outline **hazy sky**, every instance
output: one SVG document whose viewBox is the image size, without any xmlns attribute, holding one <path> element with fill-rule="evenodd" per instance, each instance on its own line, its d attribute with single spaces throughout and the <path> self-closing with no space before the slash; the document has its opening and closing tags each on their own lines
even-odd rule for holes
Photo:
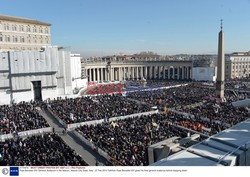
<svg viewBox="0 0 250 177">
<path fill-rule="evenodd" d="M 183 53 L 194 54 L 217 53 L 217 37 L 220 27 L 220 19 L 224 18 L 225 48 L 225 52 L 244 51 L 250 51 L 250 0 L 0 0 L 0 13 L 7 15 L 26 17 L 48 22 L 52 24 L 52 44 L 62 46 L 70 47 L 72 51 L 80 52 L 83 56 L 98 55 L 116 54 L 120 52 L 127 53 L 134 53 L 142 51 L 153 51 L 162 54 L 176 54 Z"/>
</svg>

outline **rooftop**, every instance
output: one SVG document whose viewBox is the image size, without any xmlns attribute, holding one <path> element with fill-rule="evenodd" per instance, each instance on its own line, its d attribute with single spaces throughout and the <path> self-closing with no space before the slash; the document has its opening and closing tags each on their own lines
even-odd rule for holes
<svg viewBox="0 0 250 177">
<path fill-rule="evenodd" d="M 245 165 L 245 163 L 249 164 L 250 162 L 244 162 L 244 158 L 243 157 L 245 153 L 245 149 L 250 149 L 250 119 L 242 122 L 234 126 L 229 129 L 223 131 L 205 140 L 186 149 L 181 151 L 161 160 L 154 163 L 153 166 L 219 166 L 223 165 L 226 166 Z"/>
<path fill-rule="evenodd" d="M 20 17 L 11 16 L 3 15 L 0 14 L 0 20 L 12 21 L 13 22 L 27 23 L 41 25 L 51 26 L 51 24 L 44 22 L 43 22 L 33 19 L 26 18 Z"/>
</svg>

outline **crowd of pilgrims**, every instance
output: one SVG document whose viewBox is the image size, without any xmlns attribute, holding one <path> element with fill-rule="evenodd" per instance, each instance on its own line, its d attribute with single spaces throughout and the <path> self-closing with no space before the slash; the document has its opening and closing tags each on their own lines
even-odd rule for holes
<svg viewBox="0 0 250 177">
<path fill-rule="evenodd" d="M 250 87 L 249 87 L 250 85 L 248 84 L 250 80 L 250 78 L 243 78 L 241 79 L 236 79 L 228 81 L 226 81 L 225 86 L 228 89 L 232 89 L 242 91 L 242 90 L 246 91 L 250 91 Z"/>
<path fill-rule="evenodd" d="M 57 116 L 67 124 L 89 121 L 93 120 L 106 119 L 104 123 L 96 125 L 87 126 L 83 126 L 77 129 L 80 133 L 97 147 L 107 152 L 113 160 L 113 165 L 148 165 L 147 149 L 150 145 L 174 136 L 186 137 L 188 132 L 173 125 L 173 124 L 204 133 L 208 135 L 213 135 L 238 123 L 247 119 L 248 113 L 245 108 L 236 108 L 232 106 L 231 102 L 250 97 L 249 93 L 235 90 L 225 90 L 225 97 L 226 103 L 216 98 L 214 87 L 207 87 L 198 82 L 194 82 L 184 86 L 173 88 L 163 89 L 162 92 L 156 91 L 134 92 L 125 96 L 121 94 L 102 95 L 89 97 L 69 98 L 59 98 L 42 102 L 31 102 L 27 103 L 23 102 L 17 104 L 0 106 L 0 135 L 47 127 L 49 126 L 44 118 L 40 115 L 35 107 L 48 108 Z M 47 134 L 40 136 L 33 136 L 25 139 L 15 138 L 4 142 L 0 142 L 0 165 L 86 165 L 86 163 L 55 134 Z M 160 114 L 156 114 L 112 122 L 108 122 L 109 118 L 144 112 L 152 110 L 152 106 L 157 106 L 159 110 L 166 113 Z M 163 86 L 179 84 L 185 82 L 167 82 Z M 155 84 L 151 80 L 148 84 Z M 177 113 L 171 111 L 177 111 Z"/>
<path fill-rule="evenodd" d="M 248 111 L 244 108 L 237 108 L 226 102 L 210 101 L 212 102 L 206 102 L 203 104 L 193 107 L 184 108 L 180 108 L 181 111 L 190 114 L 192 118 L 192 122 L 202 122 L 208 125 L 206 126 L 208 127 L 212 127 L 212 134 L 218 133 L 219 132 L 247 119 L 248 117 Z"/>
<path fill-rule="evenodd" d="M 21 139 L 22 138 L 15 138 L 4 142 L 0 142 L 0 166 L 14 166 L 12 165 L 19 166 L 87 166 L 86 162 L 82 160 L 82 158 L 74 151 L 70 147 L 66 145 L 60 137 L 55 134 L 51 133 L 52 134 L 47 134 L 29 137 Z"/>
<path fill-rule="evenodd" d="M 156 106 L 161 110 L 171 108 L 174 110 L 184 113 L 188 115 L 184 119 L 177 116 L 176 123 L 182 126 L 205 133 L 210 135 L 215 134 L 236 124 L 247 119 L 248 117 L 248 111 L 244 108 L 237 108 L 232 106 L 231 102 L 249 98 L 250 93 L 246 92 L 240 92 L 229 90 L 225 90 L 225 102 L 218 99 L 215 94 L 215 88 L 203 86 L 200 82 L 195 82 L 183 87 L 172 88 L 163 90 L 163 94 L 157 94 L 153 92 L 146 92 L 142 94 L 133 93 L 128 95 L 129 98 L 142 101 L 146 104 L 150 104 Z"/>
<path fill-rule="evenodd" d="M 188 131 L 179 128 L 179 126 L 194 130 L 210 136 L 211 135 L 216 134 L 238 123 L 247 119 L 247 112 L 242 108 L 233 108 L 222 104 L 221 107 L 214 107 L 214 105 L 207 105 L 206 111 L 204 105 L 204 118 L 198 113 L 193 115 L 189 114 L 181 114 L 173 112 L 168 112 L 159 114 L 145 115 L 139 117 L 109 122 L 105 122 L 101 124 L 93 125 L 86 125 L 76 129 L 80 133 L 98 148 L 103 150 L 111 157 L 111 161 L 114 165 L 135 166 L 148 165 L 148 157 L 147 150 L 149 146 L 163 140 L 174 136 L 185 137 L 188 135 Z"/>
<path fill-rule="evenodd" d="M 170 120 L 165 114 L 154 114 L 152 115 L 143 115 L 139 117 L 131 118 L 124 120 L 119 120 L 110 122 L 106 122 L 101 124 L 87 126 L 83 126 L 77 129 L 82 135 L 95 145 L 96 148 L 100 148 L 106 152 L 111 158 L 113 165 L 132 166 L 137 166 L 148 165 L 148 161 L 147 150 L 150 145 L 161 141 L 168 138 L 176 136 L 182 137 L 186 137 L 188 132 L 184 130 L 171 125 Z"/>
<path fill-rule="evenodd" d="M 0 106 L 0 135 L 3 134 L 15 133 L 18 132 L 47 127 L 49 127 L 49 126 L 46 121 L 42 116 L 40 116 L 36 109 L 36 106 L 38 106 L 36 102 L 26 103 L 27 102 L 22 102 L 18 104 L 8 105 L 4 105 Z"/>
<path fill-rule="evenodd" d="M 202 86 L 200 82 L 195 82 L 193 83 L 189 83 L 187 86 L 175 87 L 167 89 L 164 89 L 160 92 L 156 90 L 157 91 L 148 91 L 136 92 L 128 94 L 127 97 L 133 99 L 138 100 L 145 103 L 160 107 L 165 106 L 169 108 L 184 107 L 182 106 L 190 105 L 202 102 L 205 100 L 210 99 L 216 99 L 216 97 L 215 88 L 211 87 Z M 228 90 L 226 90 L 225 93 L 225 98 L 227 102 L 231 102 L 236 101 L 250 97 L 250 93 L 246 92 L 240 92 Z"/>
<path fill-rule="evenodd" d="M 163 87 L 173 86 L 183 84 L 189 83 L 189 81 L 174 81 L 154 80 L 147 80 L 146 82 L 142 80 L 130 80 L 132 81 L 127 81 L 124 83 L 113 83 L 105 84 L 99 83 L 101 84 L 97 84 L 94 82 L 88 82 L 87 87 L 86 93 L 87 95 L 106 94 L 112 94 L 112 93 L 116 94 L 120 94 L 124 91 L 133 92 L 140 92 L 141 90 L 148 89 L 153 89 Z"/>
<path fill-rule="evenodd" d="M 50 109 L 61 119 L 67 124 L 69 124 L 94 120 L 104 119 L 108 120 L 109 118 L 128 115 L 137 113 L 150 111 L 151 107 L 149 105 L 141 104 L 135 101 L 128 99 L 120 94 L 114 95 L 109 95 L 101 95 L 94 97 L 67 98 L 63 99 L 59 98 L 48 102 Z"/>
<path fill-rule="evenodd" d="M 165 106 L 169 108 L 187 105 L 202 102 L 207 95 L 214 95 L 215 97 L 214 89 L 209 89 L 211 88 L 201 90 L 201 88 L 197 87 L 196 87 L 192 84 L 188 84 L 190 85 L 185 86 L 169 88 L 170 89 L 163 89 L 161 93 L 159 95 L 159 91 L 144 91 L 140 93 L 136 93 L 127 94 L 129 98 L 138 100 L 146 103 L 149 104 L 160 107 L 161 106 Z"/>
</svg>

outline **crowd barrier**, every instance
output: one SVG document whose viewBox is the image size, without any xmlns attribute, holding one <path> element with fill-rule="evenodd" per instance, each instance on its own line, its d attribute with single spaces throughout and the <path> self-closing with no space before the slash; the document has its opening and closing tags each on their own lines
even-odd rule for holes
<svg viewBox="0 0 250 177">
<path fill-rule="evenodd" d="M 177 111 L 173 109 L 168 109 L 168 111 L 174 112 L 180 115 L 186 116 L 184 117 L 187 119 L 191 119 L 195 121 L 196 120 L 198 119 L 195 119 L 194 115 L 193 115 L 189 113 Z M 227 123 L 217 120 L 212 120 L 212 123 L 214 123 L 222 125 L 228 127 L 228 128 L 232 126 L 231 125 Z M 201 115 L 200 119 L 207 122 L 211 122 L 209 121 L 211 120 L 206 117 L 202 117 Z M 206 130 L 208 130 L 207 128 Z M 210 130 L 211 132 L 211 129 Z"/>
<path fill-rule="evenodd" d="M 27 131 L 19 132 L 16 134 L 10 134 L 0 135 L 0 141 L 3 142 L 6 140 L 15 138 L 16 136 L 22 138 L 31 136 L 36 135 L 44 134 L 46 133 L 50 133 L 52 132 L 52 128 L 50 127 L 46 127 L 48 128 L 44 128 L 32 130 Z"/>
<path fill-rule="evenodd" d="M 104 119 L 99 119 L 101 120 L 96 120 L 84 122 L 76 123 L 72 124 L 68 124 L 67 126 L 67 130 L 69 131 L 75 129 L 84 125 L 95 125 L 103 123 L 106 120 Z M 123 116 L 116 117 L 110 118 L 107 120 L 110 122 L 117 120 L 121 120 L 130 118 L 138 116 L 147 115 L 155 114 L 159 112 L 158 110 L 154 110 L 156 111 L 151 111 L 147 112 L 139 113 Z"/>
<path fill-rule="evenodd" d="M 176 85 L 168 86 L 160 87 L 156 88 L 144 89 L 139 90 L 140 91 L 152 91 L 156 90 L 163 89 L 175 88 L 183 86 L 187 86 L 189 84 L 180 84 Z M 135 92 L 138 92 L 138 90 L 132 90 L 133 91 L 128 91 L 122 92 L 125 94 L 133 92 L 131 93 Z"/>
<path fill-rule="evenodd" d="M 178 111 L 174 109 L 168 109 L 168 111 L 176 113 L 180 115 L 182 115 L 186 117 L 192 117 L 192 114 Z"/>
<path fill-rule="evenodd" d="M 126 91 L 121 91 L 122 95 L 126 96 L 129 92 L 130 93 L 141 91 L 139 92 L 146 91 L 152 91 L 162 89 L 177 88 L 177 87 L 186 86 L 188 85 L 188 83 L 186 84 L 181 84 L 169 86 L 160 87 L 156 88 L 154 88 L 146 89 L 148 88 L 144 89 L 143 88 L 139 90 L 134 89 L 136 90 Z M 102 95 L 104 94 L 86 94 L 82 96 L 87 97 L 89 96 L 90 97 Z M 115 93 L 110 93 L 107 95 L 111 95 Z"/>
<path fill-rule="evenodd" d="M 47 111 L 56 119 L 57 119 L 58 122 L 65 128 L 67 128 L 67 124 L 63 121 L 51 110 L 50 105 L 47 106 Z"/>
<path fill-rule="evenodd" d="M 112 163 L 111 161 L 111 157 L 104 151 L 96 146 L 91 142 L 85 138 L 83 134 L 78 132 L 74 132 L 77 133 L 81 136 L 78 136 L 84 143 L 94 151 L 95 151 L 100 155 L 106 159 L 108 161 Z"/>
<path fill-rule="evenodd" d="M 117 161 L 117 160 L 109 156 L 105 151 L 100 148 L 96 147 L 93 143 L 86 139 L 82 133 L 78 132 L 75 133 L 79 133 L 81 135 L 80 137 L 83 142 L 93 150 L 97 150 L 95 151 L 97 152 L 108 161 L 113 164 L 118 162 Z M 118 120 L 122 120 L 139 116 L 146 115 L 156 114 L 160 112 L 157 110 L 154 111 L 147 112 L 141 113 L 140 113 L 124 116 L 114 117 L 109 119 L 109 123 L 110 122 Z M 104 119 L 101 120 L 91 121 L 79 123 L 73 124 L 69 124 L 68 126 L 68 130 L 72 130 L 81 126 L 86 125 L 95 125 L 104 122 Z"/>
<path fill-rule="evenodd" d="M 3 142 L 8 139 L 13 139 L 14 138 L 13 134 L 7 134 L 3 135 L 0 135 L 0 142 Z"/>
</svg>

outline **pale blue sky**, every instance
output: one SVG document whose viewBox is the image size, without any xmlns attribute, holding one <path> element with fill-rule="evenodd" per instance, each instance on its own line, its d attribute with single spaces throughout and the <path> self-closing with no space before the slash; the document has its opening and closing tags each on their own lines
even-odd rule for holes
<svg viewBox="0 0 250 177">
<path fill-rule="evenodd" d="M 32 18 L 51 23 L 52 25 L 52 43 L 55 45 L 70 47 L 72 51 L 80 52 L 83 55 L 99 55 L 116 54 L 120 52 L 129 53 L 134 53 L 142 51 L 153 51 L 162 54 L 176 54 L 183 53 L 194 54 L 217 53 L 217 37 L 220 27 L 220 19 L 224 18 L 225 46 L 226 52 L 243 51 L 250 51 L 250 0 L 38 0 L 0 0 L 0 13 L 8 15 Z"/>
</svg>

